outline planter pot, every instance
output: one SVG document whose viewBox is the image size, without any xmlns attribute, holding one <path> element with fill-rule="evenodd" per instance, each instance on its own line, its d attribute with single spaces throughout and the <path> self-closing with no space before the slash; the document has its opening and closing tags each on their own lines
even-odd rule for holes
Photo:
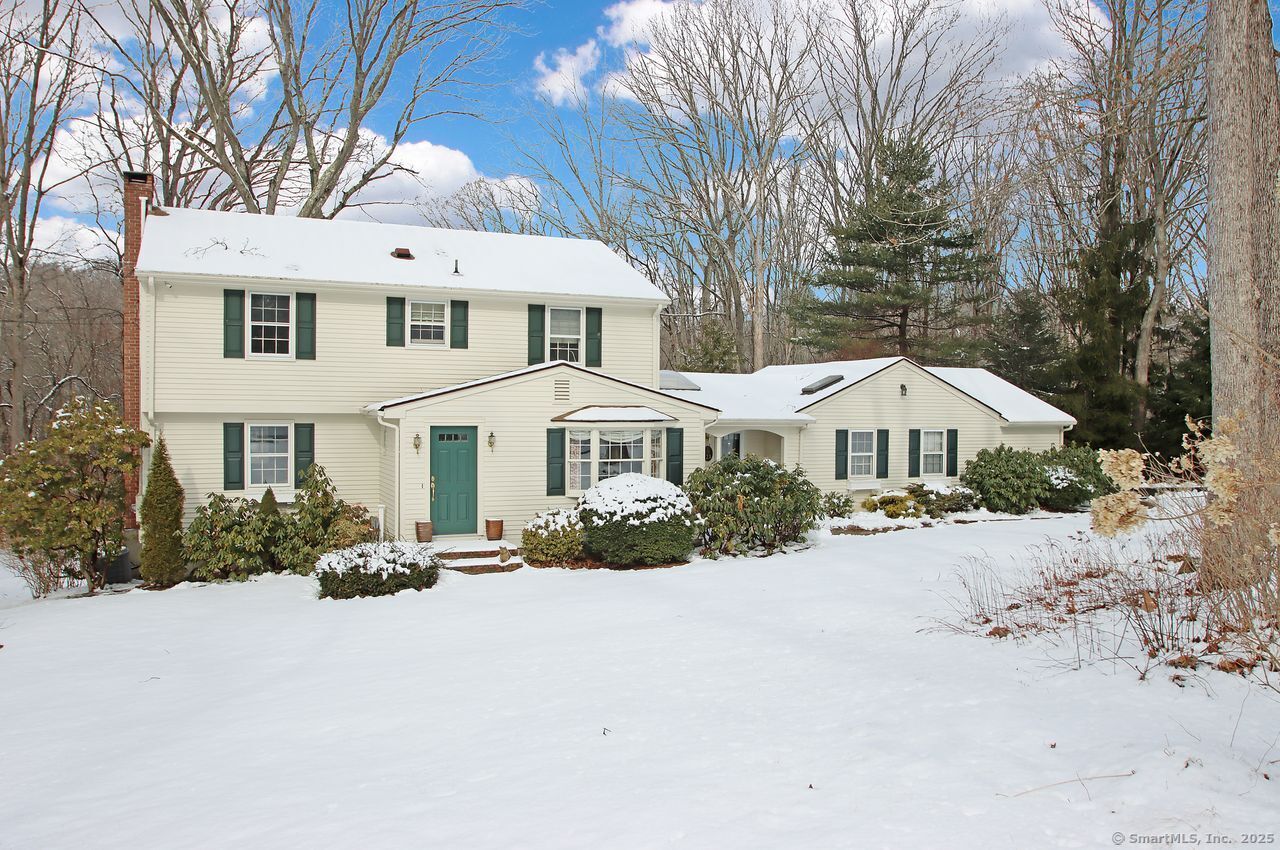
<svg viewBox="0 0 1280 850">
<path fill-rule="evenodd" d="M 486 538 L 491 541 L 501 540 L 503 537 L 503 520 L 499 519 L 485 519 Z"/>
<path fill-rule="evenodd" d="M 433 524 L 429 521 L 420 521 L 415 523 L 416 538 L 419 543 L 427 543 L 432 541 L 433 531 Z"/>
</svg>

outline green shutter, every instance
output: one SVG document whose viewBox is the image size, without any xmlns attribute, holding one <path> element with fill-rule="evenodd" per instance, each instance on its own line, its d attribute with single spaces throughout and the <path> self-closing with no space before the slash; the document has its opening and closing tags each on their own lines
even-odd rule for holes
<svg viewBox="0 0 1280 850">
<path fill-rule="evenodd" d="M 877 429 L 876 446 L 876 477 L 880 479 L 888 478 L 889 452 L 889 429 Z"/>
<path fill-rule="evenodd" d="M 953 477 L 958 475 L 958 429 L 948 429 L 946 432 L 946 476 Z"/>
<path fill-rule="evenodd" d="M 224 290 L 224 358 L 245 358 L 245 330 L 244 326 L 245 314 L 245 294 L 243 290 Z"/>
<path fill-rule="evenodd" d="M 467 349 L 469 344 L 469 301 L 451 300 L 450 305 L 450 348 L 457 349 Z"/>
<path fill-rule="evenodd" d="M 386 297 L 386 345 L 390 347 L 405 347 L 405 312 L 406 302 L 405 298 Z"/>
<path fill-rule="evenodd" d="M 547 429 L 547 496 L 562 496 L 566 494 L 565 481 L 566 474 L 565 463 L 565 428 Z"/>
<path fill-rule="evenodd" d="M 532 305 L 528 306 L 528 364 L 532 365 L 544 362 L 546 354 L 546 341 L 545 334 L 546 312 L 544 305 Z"/>
<path fill-rule="evenodd" d="M 316 356 L 316 295 L 312 293 L 296 293 L 296 321 L 297 335 L 296 358 L 304 360 L 314 360 Z"/>
<path fill-rule="evenodd" d="M 224 473 L 223 490 L 243 490 L 245 485 L 244 478 L 244 423 L 224 423 L 223 427 L 224 431 L 223 437 Z"/>
<path fill-rule="evenodd" d="M 305 471 L 314 464 L 315 457 L 314 446 L 314 431 L 315 427 L 313 423 L 294 423 L 294 456 L 295 486 L 301 487 Z"/>
<path fill-rule="evenodd" d="M 920 476 L 920 467 L 921 432 L 918 428 L 909 430 L 909 477 L 914 478 Z"/>
<path fill-rule="evenodd" d="M 849 465 L 848 450 L 848 430 L 837 430 L 835 434 L 835 478 L 838 480 L 844 480 L 848 478 Z"/>
<path fill-rule="evenodd" d="M 585 365 L 589 367 L 600 367 L 602 363 L 602 310 L 598 308 L 586 308 L 586 336 Z"/>
<path fill-rule="evenodd" d="M 684 480 L 683 466 L 684 462 L 683 428 L 667 428 L 665 432 L 666 452 L 666 477 L 668 481 L 679 486 L 683 486 Z"/>
</svg>

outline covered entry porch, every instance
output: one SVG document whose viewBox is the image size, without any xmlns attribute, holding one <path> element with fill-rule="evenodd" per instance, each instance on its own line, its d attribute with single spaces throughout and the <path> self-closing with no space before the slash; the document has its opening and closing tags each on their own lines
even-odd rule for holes
<svg viewBox="0 0 1280 850">
<path fill-rule="evenodd" d="M 743 457 L 753 455 L 771 460 L 786 466 L 793 466 L 799 463 L 802 434 L 807 424 L 783 423 L 754 420 L 730 420 L 722 419 L 707 428 L 703 459 L 707 462 L 715 462 L 727 456 Z"/>
</svg>

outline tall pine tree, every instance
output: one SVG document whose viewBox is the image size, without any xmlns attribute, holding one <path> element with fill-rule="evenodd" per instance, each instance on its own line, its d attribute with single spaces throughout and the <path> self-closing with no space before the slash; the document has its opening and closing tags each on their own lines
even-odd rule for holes
<svg viewBox="0 0 1280 850">
<path fill-rule="evenodd" d="M 184 492 L 175 475 L 164 438 L 160 436 L 153 450 L 146 488 L 140 508 L 141 542 L 140 572 L 143 580 L 158 586 L 167 587 L 186 579 L 188 572 L 182 544 L 182 521 L 184 506 Z"/>
<path fill-rule="evenodd" d="M 814 283 L 815 294 L 808 306 L 814 313 L 811 336 L 819 347 L 835 350 L 848 346 L 848 337 L 882 340 L 886 348 L 899 354 L 964 360 L 969 342 L 959 331 L 978 322 L 974 305 L 981 283 L 995 272 L 992 258 L 978 250 L 978 235 L 952 217 L 954 205 L 950 184 L 936 176 L 929 151 L 916 141 L 886 141 L 877 160 L 877 175 L 867 189 L 864 201 L 853 208 L 846 223 L 831 230 L 836 247 L 827 257 L 827 268 Z"/>
</svg>

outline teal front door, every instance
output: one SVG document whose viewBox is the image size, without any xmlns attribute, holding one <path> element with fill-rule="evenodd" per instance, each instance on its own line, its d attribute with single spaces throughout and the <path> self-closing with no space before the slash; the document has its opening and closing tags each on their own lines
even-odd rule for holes
<svg viewBox="0 0 1280 850">
<path fill-rule="evenodd" d="M 431 427 L 430 432 L 430 481 L 431 517 L 435 535 L 462 534 L 473 534 L 477 532 L 477 427 Z"/>
</svg>

